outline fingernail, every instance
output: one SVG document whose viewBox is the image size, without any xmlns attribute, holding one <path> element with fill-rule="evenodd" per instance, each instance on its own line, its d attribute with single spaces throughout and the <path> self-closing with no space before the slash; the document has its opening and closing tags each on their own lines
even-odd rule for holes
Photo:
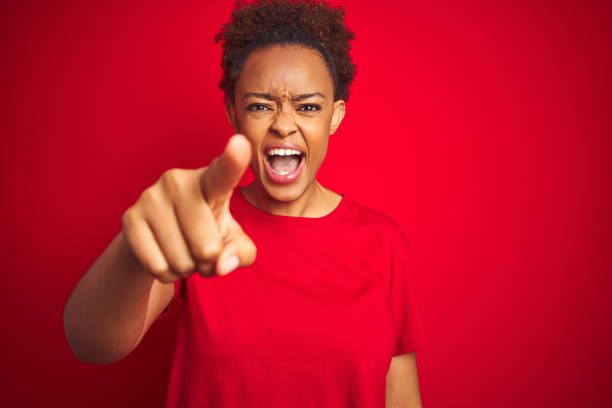
<svg viewBox="0 0 612 408">
<path fill-rule="evenodd" d="M 239 259 L 235 256 L 231 256 L 231 257 L 224 259 L 221 263 L 221 270 L 223 274 L 227 274 L 231 272 L 238 267 L 239 263 Z"/>
</svg>

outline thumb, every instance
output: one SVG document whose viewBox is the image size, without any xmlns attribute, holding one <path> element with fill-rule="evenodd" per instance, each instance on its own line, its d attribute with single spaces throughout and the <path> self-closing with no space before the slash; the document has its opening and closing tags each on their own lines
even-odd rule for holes
<svg viewBox="0 0 612 408">
<path fill-rule="evenodd" d="M 256 255 L 256 247 L 252 240 L 243 232 L 241 232 L 229 237 L 228 238 L 224 248 L 217 261 L 215 267 L 217 275 L 223 276 L 228 274 L 238 267 L 247 266 L 254 262 Z"/>
<path fill-rule="evenodd" d="M 224 201 L 229 197 L 241 178 L 249 164 L 251 159 L 251 144 L 245 136 L 237 133 L 230 138 L 223 153 L 212 161 L 200 177 L 200 184 L 203 195 L 208 204 Z"/>
</svg>

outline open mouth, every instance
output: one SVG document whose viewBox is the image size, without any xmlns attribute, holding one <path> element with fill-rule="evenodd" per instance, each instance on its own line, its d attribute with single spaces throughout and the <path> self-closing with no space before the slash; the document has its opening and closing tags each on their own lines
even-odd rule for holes
<svg viewBox="0 0 612 408">
<path fill-rule="evenodd" d="M 280 183 L 285 183 L 293 181 L 299 174 L 304 163 L 305 155 L 298 146 L 291 144 L 279 144 L 267 146 L 264 151 L 266 172 L 273 181 Z"/>
<path fill-rule="evenodd" d="M 297 169 L 304 158 L 304 154 L 299 151 L 292 149 L 271 149 L 269 153 L 265 156 L 270 166 L 272 171 L 280 175 L 287 175 L 293 172 Z"/>
</svg>

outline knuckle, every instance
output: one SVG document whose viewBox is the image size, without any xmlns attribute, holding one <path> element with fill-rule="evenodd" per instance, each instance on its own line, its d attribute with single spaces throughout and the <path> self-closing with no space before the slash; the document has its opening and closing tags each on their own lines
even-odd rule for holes
<svg viewBox="0 0 612 408">
<path fill-rule="evenodd" d="M 222 246 L 220 242 L 216 240 L 210 240 L 208 241 L 196 246 L 194 249 L 194 256 L 199 262 L 206 263 L 210 263 L 216 261 L 220 254 L 222 250 Z"/>
<path fill-rule="evenodd" d="M 148 268 L 151 274 L 156 278 L 161 280 L 164 277 L 169 275 L 170 273 L 168 266 L 164 265 L 160 265 L 154 264 L 156 265 L 150 265 Z"/>
<path fill-rule="evenodd" d="M 138 208 L 145 218 L 148 218 L 157 214 L 163 213 L 165 209 L 168 205 L 168 202 L 164 196 L 164 192 L 160 189 L 155 186 L 151 186 L 143 191 L 137 205 Z"/>
<path fill-rule="evenodd" d="M 147 188 L 141 193 L 141 195 L 139 199 L 139 204 L 148 207 L 157 203 L 160 197 L 159 198 L 159 193 L 155 187 L 156 186 L 152 186 Z"/>
<path fill-rule="evenodd" d="M 183 186 L 185 182 L 185 177 L 184 170 L 176 168 L 165 171 L 161 178 L 161 183 L 168 192 L 172 194 L 179 194 L 184 189 Z"/>
<path fill-rule="evenodd" d="M 136 210 L 132 207 L 129 208 L 129 209 L 124 212 L 121 219 L 122 225 L 123 230 L 129 229 L 133 226 L 135 222 L 137 217 Z"/>
<path fill-rule="evenodd" d="M 195 271 L 195 263 L 192 261 L 180 261 L 182 262 L 177 262 L 172 265 L 172 272 L 177 275 L 183 277 L 189 276 L 191 274 Z"/>
</svg>

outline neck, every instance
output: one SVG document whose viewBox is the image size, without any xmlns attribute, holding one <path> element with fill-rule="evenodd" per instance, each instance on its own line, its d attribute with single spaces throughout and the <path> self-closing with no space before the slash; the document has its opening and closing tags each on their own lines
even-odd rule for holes
<svg viewBox="0 0 612 408">
<path fill-rule="evenodd" d="M 342 196 L 324 187 L 315 179 L 300 197 L 292 201 L 279 201 L 270 196 L 263 187 L 256 181 L 249 185 L 241 189 L 244 197 L 253 205 L 263 211 L 273 214 L 278 215 L 298 217 L 315 218 L 323 217 L 333 211 L 340 203 Z"/>
</svg>

